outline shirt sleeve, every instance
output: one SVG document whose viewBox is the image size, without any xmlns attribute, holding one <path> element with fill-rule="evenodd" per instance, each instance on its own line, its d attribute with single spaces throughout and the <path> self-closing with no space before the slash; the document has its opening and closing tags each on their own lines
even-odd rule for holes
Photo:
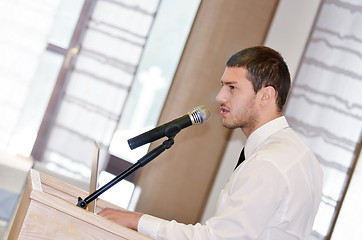
<svg viewBox="0 0 362 240">
<path fill-rule="evenodd" d="M 145 214 L 140 218 L 137 231 L 152 238 L 157 239 L 158 232 L 161 224 L 168 221 L 152 216 Z"/>
</svg>

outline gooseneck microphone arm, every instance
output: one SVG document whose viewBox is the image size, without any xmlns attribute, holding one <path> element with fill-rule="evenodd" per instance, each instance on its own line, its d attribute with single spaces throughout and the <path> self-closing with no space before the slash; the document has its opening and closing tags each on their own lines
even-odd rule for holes
<svg viewBox="0 0 362 240">
<path fill-rule="evenodd" d="M 78 198 L 78 202 L 76 206 L 86 209 L 88 204 L 99 197 L 100 195 L 119 182 L 135 171 L 141 167 L 142 167 L 154 159 L 167 149 L 169 149 L 174 143 L 174 136 L 171 136 L 160 145 L 148 153 L 140 159 L 134 164 L 123 172 L 117 176 L 105 185 L 94 192 L 84 199 L 84 200 L 80 197 Z"/>
</svg>

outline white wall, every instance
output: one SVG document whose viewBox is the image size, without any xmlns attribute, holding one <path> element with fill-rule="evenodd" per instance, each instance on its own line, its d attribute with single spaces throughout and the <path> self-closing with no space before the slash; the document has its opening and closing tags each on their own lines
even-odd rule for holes
<svg viewBox="0 0 362 240">
<path fill-rule="evenodd" d="M 299 62 L 304 50 L 312 26 L 321 0 L 307 0 L 303 1 L 291 0 L 281 0 L 278 7 L 266 40 L 265 45 L 273 48 L 281 53 L 289 67 L 290 72 L 293 80 L 296 73 Z M 223 160 L 221 164 L 212 190 L 201 221 L 203 223 L 214 214 L 219 194 L 227 182 L 229 177 L 234 169 L 235 165 L 245 141 L 245 138 L 240 130 L 236 129 L 232 134 L 230 141 L 225 152 Z"/>
</svg>

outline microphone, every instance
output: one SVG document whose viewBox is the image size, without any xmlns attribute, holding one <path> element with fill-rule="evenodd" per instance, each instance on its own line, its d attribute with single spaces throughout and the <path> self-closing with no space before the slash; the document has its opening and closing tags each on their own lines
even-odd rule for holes
<svg viewBox="0 0 362 240">
<path fill-rule="evenodd" d="M 128 140 L 128 145 L 132 150 L 138 147 L 143 145 L 154 141 L 166 136 L 169 137 L 173 137 L 182 129 L 195 124 L 201 124 L 205 122 L 209 118 L 210 114 L 208 110 L 205 106 L 199 106 L 192 109 L 186 114 L 174 120 L 153 129 Z"/>
</svg>

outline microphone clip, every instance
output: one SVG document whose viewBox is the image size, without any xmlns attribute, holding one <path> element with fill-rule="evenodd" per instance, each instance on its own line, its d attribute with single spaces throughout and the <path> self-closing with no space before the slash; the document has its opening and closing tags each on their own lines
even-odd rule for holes
<svg viewBox="0 0 362 240">
<path fill-rule="evenodd" d="M 171 125 L 166 127 L 165 132 L 164 130 L 165 136 L 167 136 L 170 140 L 171 138 L 173 139 L 176 135 L 176 134 L 180 132 L 182 128 L 179 124 L 171 124 Z"/>
</svg>

